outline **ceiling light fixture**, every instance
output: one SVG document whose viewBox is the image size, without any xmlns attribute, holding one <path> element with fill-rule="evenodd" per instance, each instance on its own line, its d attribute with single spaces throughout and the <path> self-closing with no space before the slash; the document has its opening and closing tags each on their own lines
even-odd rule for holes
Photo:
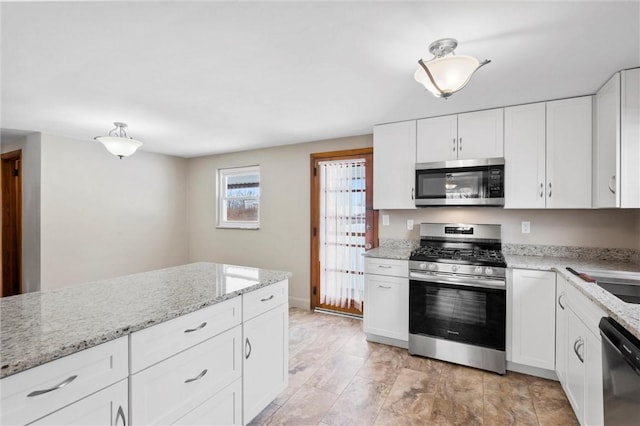
<svg viewBox="0 0 640 426">
<path fill-rule="evenodd" d="M 117 156 L 121 159 L 124 157 L 132 155 L 139 147 L 143 145 L 140 141 L 134 139 L 128 136 L 125 130 L 127 127 L 127 123 L 114 122 L 115 128 L 109 131 L 108 136 L 96 136 L 94 139 L 102 143 L 109 152 Z"/>
<path fill-rule="evenodd" d="M 437 97 L 447 98 L 464 87 L 468 82 L 477 69 L 492 61 L 486 60 L 480 62 L 474 57 L 462 55 L 456 55 L 454 51 L 457 46 L 457 40 L 450 38 L 437 40 L 430 44 L 429 50 L 435 57 L 425 63 L 422 58 L 418 62 L 421 67 L 417 69 L 414 75 L 415 80 L 422 84 L 428 90 Z"/>
</svg>

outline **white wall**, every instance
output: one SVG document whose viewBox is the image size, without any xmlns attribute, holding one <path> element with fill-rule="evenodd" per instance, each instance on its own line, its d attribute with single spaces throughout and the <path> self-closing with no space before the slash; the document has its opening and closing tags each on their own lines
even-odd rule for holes
<svg viewBox="0 0 640 426">
<path fill-rule="evenodd" d="M 23 292 L 40 291 L 40 218 L 41 146 L 39 133 L 33 133 L 26 136 L 2 140 L 1 153 L 21 150 L 22 160 L 22 260 L 22 284 Z"/>
<path fill-rule="evenodd" d="M 379 218 L 379 238 L 419 239 L 419 222 L 458 222 L 502 224 L 503 241 L 507 243 L 617 248 L 629 248 L 640 249 L 640 209 L 578 210 L 508 210 L 496 208 L 425 208 L 415 210 L 381 211 Z M 531 221 L 531 234 L 521 234 L 521 221 Z M 391 217 L 389 226 L 382 226 L 382 217 L 385 213 Z M 416 225 L 413 231 L 408 231 L 406 225 L 408 219 L 413 219 Z"/>
<path fill-rule="evenodd" d="M 290 280 L 290 301 L 292 305 L 309 309 L 310 287 L 310 154 L 366 147 L 372 147 L 372 134 L 338 139 L 190 159 L 188 170 L 188 187 L 189 261 L 210 261 L 290 271 L 293 275 Z M 261 169 L 261 183 L 260 230 L 216 229 L 216 173 L 218 168 L 238 167 L 259 164 Z"/>
<path fill-rule="evenodd" d="M 101 144 L 91 141 L 81 141 L 41 134 L 42 159 L 41 182 L 41 260 L 42 290 L 187 263 L 188 256 L 186 238 L 186 176 L 187 160 L 179 158 L 139 151 L 133 156 L 121 160 L 106 151 Z"/>
</svg>

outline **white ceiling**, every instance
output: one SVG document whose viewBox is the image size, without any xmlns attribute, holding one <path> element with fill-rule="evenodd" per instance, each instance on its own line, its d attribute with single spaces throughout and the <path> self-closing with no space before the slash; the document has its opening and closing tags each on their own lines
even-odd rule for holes
<svg viewBox="0 0 640 426">
<path fill-rule="evenodd" d="M 640 66 L 640 2 L 609 2 L 400 2 L 181 2 L 5 2 L 1 4 L 2 34 L 2 128 L 44 132 L 93 142 L 92 137 L 106 133 L 115 121 L 128 122 L 130 135 L 144 142 L 143 150 L 187 157 L 370 133 L 374 124 L 507 105 L 594 93 L 614 71 Z M 442 37 L 458 38 L 458 52 L 493 61 L 475 74 L 468 86 L 448 100 L 436 99 L 412 79 L 419 57 L 430 58 L 428 43 Z"/>
</svg>

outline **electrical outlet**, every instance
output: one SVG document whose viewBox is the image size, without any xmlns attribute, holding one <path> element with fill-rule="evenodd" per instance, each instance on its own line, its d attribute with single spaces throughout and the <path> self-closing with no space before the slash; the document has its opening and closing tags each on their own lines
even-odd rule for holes
<svg viewBox="0 0 640 426">
<path fill-rule="evenodd" d="M 414 225 L 414 221 L 410 219 L 408 219 L 407 222 L 407 230 L 413 230 Z"/>
<path fill-rule="evenodd" d="M 382 225 L 385 226 L 389 226 L 389 215 L 382 214 Z"/>
<path fill-rule="evenodd" d="M 530 227 L 531 225 L 529 221 L 522 221 L 521 224 L 521 232 L 524 234 L 529 234 L 530 232 Z"/>
</svg>

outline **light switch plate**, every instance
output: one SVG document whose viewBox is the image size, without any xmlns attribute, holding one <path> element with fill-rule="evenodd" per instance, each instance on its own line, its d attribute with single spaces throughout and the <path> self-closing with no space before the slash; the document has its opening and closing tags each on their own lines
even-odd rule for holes
<svg viewBox="0 0 640 426">
<path fill-rule="evenodd" d="M 530 232 L 530 225 L 531 225 L 529 221 L 522 221 L 521 224 L 521 232 L 524 234 L 529 234 Z"/>
<path fill-rule="evenodd" d="M 408 219 L 407 222 L 407 230 L 413 230 L 414 226 L 414 221 L 410 219 Z"/>
<path fill-rule="evenodd" d="M 382 222 L 383 226 L 389 226 L 389 215 L 382 214 Z"/>
</svg>

